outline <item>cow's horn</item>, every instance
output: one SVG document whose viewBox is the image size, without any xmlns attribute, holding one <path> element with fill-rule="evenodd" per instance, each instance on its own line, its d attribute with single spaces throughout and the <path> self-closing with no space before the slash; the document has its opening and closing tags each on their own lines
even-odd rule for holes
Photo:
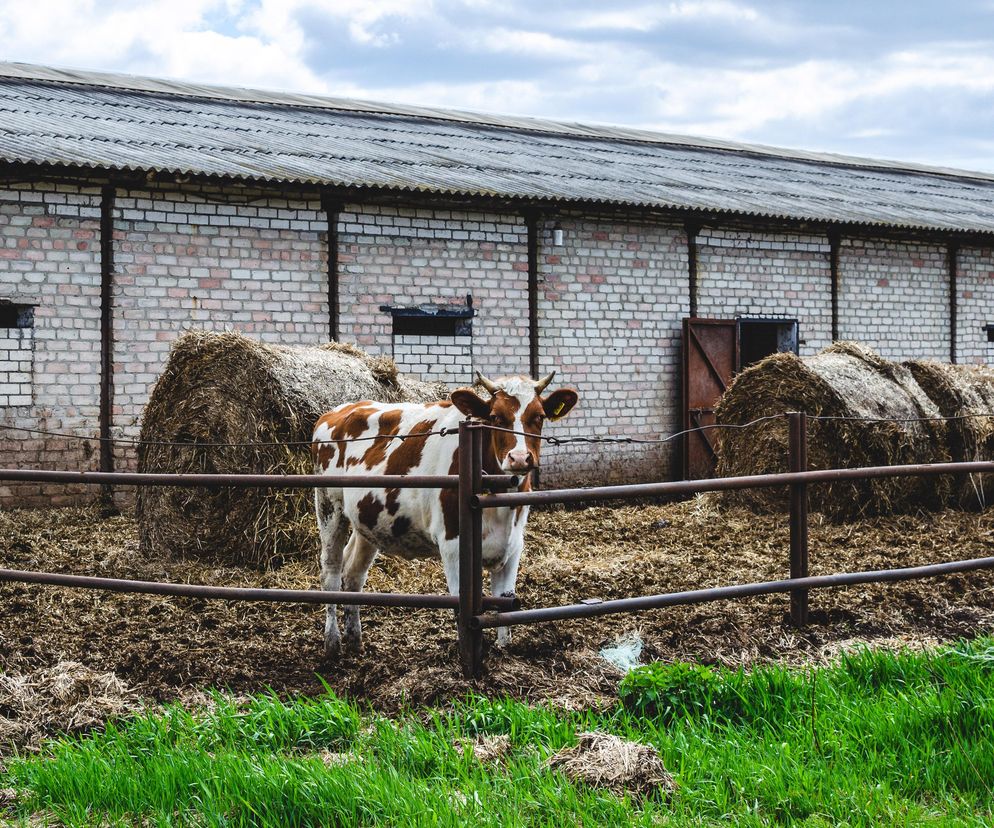
<svg viewBox="0 0 994 828">
<path fill-rule="evenodd" d="M 556 373 L 556 371 L 554 370 L 545 377 L 539 380 L 535 384 L 535 392 L 540 393 L 550 384 Z"/>
<path fill-rule="evenodd" d="M 476 372 L 479 383 L 493 396 L 500 390 L 498 385 L 497 385 L 488 379 L 479 371 Z"/>
</svg>

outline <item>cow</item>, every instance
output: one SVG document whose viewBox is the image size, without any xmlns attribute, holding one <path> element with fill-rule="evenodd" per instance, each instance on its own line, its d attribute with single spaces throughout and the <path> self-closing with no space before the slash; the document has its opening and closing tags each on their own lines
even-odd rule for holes
<svg viewBox="0 0 994 828">
<path fill-rule="evenodd" d="M 539 467 L 543 421 L 564 417 L 578 401 L 577 391 L 565 387 L 542 397 L 556 371 L 538 381 L 514 375 L 491 381 L 478 372 L 477 379 L 491 397 L 485 401 L 471 388 L 458 388 L 444 401 L 429 404 L 361 402 L 344 404 L 322 416 L 315 425 L 311 447 L 317 475 L 453 475 L 458 473 L 458 425 L 466 417 L 506 430 L 489 430 L 484 439 L 483 473 L 520 475 L 519 490 L 531 490 L 531 472 Z M 455 489 L 316 488 L 315 501 L 321 544 L 321 586 L 326 590 L 361 591 L 377 552 L 412 559 L 440 556 L 450 594 L 459 593 L 459 503 Z M 513 595 L 529 507 L 486 509 L 483 519 L 483 564 L 490 572 L 493 595 Z M 362 647 L 358 606 L 344 608 L 344 649 L 358 653 Z M 339 655 L 343 645 L 334 604 L 326 606 L 325 653 L 329 659 Z M 507 628 L 498 629 L 498 646 L 506 646 L 510 639 Z"/>
</svg>

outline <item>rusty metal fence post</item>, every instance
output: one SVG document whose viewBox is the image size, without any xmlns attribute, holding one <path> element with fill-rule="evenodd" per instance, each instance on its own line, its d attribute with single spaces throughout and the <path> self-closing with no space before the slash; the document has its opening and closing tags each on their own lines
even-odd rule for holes
<svg viewBox="0 0 994 828">
<path fill-rule="evenodd" d="M 474 498 L 482 493 L 483 430 L 481 426 L 463 421 L 459 427 L 459 484 L 458 491 L 459 513 L 459 602 L 457 626 L 458 630 L 460 658 L 464 676 L 471 679 L 480 673 L 482 662 L 482 630 L 473 624 L 473 619 L 482 613 L 483 605 L 482 570 L 482 510 L 473 505 Z"/>
<path fill-rule="evenodd" d="M 807 483 L 802 482 L 790 484 L 790 579 L 808 577 L 809 564 L 808 557 L 808 500 Z M 803 472 L 808 470 L 807 450 L 807 415 L 803 412 L 789 412 L 787 416 L 789 428 L 789 471 L 794 472 Z M 790 592 L 790 620 L 793 625 L 798 627 L 806 625 L 808 620 L 808 589 L 797 589 Z"/>
</svg>

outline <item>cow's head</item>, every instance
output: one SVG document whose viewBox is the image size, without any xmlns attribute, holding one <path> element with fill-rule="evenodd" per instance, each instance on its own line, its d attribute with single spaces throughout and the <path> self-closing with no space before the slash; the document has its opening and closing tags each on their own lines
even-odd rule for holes
<svg viewBox="0 0 994 828">
<path fill-rule="evenodd" d="M 519 375 L 491 381 L 478 372 L 478 381 L 491 395 L 490 400 L 484 400 L 468 387 L 459 389 L 451 393 L 451 401 L 460 412 L 507 431 L 494 430 L 490 431 L 494 458 L 500 470 L 506 473 L 525 473 L 538 468 L 541 445 L 540 436 L 545 419 L 556 420 L 566 415 L 578 401 L 577 391 L 567 388 L 559 389 L 543 397 L 542 393 L 556 375 L 555 371 L 537 381 Z"/>
</svg>

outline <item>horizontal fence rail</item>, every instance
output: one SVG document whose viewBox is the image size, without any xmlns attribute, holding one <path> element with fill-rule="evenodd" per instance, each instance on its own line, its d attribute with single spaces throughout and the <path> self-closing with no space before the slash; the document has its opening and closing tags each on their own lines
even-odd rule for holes
<svg viewBox="0 0 994 828">
<path fill-rule="evenodd" d="M 584 603 L 555 607 L 503 612 L 476 617 L 473 622 L 481 628 L 508 626 L 654 609 L 679 605 L 704 603 L 786 592 L 874 583 L 892 582 L 933 577 L 969 571 L 994 568 L 994 557 L 981 558 L 899 569 L 866 571 L 753 583 L 640 597 L 608 600 L 589 599 Z"/>
<path fill-rule="evenodd" d="M 115 592 L 213 599 L 229 601 L 253 601 L 281 603 L 328 604 L 444 609 L 458 609 L 458 595 L 426 595 L 418 594 L 281 589 L 271 588 L 248 588 L 154 582 L 5 569 L 0 569 L 0 582 L 14 582 L 71 587 Z M 518 605 L 517 598 L 484 596 L 483 603 L 485 609 L 514 610 Z"/>
<path fill-rule="evenodd" d="M 810 484 L 855 480 L 908 476 L 929 476 L 994 472 L 994 461 L 961 462 L 819 470 L 709 479 L 598 487 L 503 493 L 476 497 L 473 502 L 474 507 L 483 509 L 592 501 L 634 499 L 671 495 L 679 495 L 782 486 L 801 483 Z"/>
<path fill-rule="evenodd" d="M 127 485 L 193 487 L 278 488 L 390 488 L 457 489 L 459 480 L 458 475 L 278 475 L 252 474 L 196 474 L 65 471 L 0 468 L 0 481 L 20 482 L 71 483 L 95 485 Z M 520 479 L 514 475 L 489 475 L 482 478 L 482 488 L 501 489 L 512 488 L 518 485 Z"/>
</svg>

